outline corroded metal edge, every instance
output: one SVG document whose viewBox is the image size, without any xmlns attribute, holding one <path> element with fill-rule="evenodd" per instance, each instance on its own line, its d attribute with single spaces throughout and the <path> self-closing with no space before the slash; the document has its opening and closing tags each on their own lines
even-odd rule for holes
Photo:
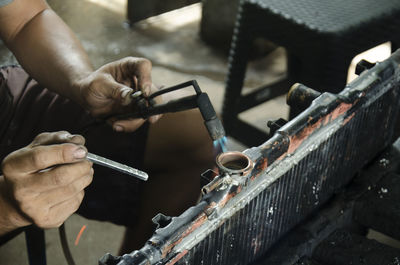
<svg viewBox="0 0 400 265">
<path fill-rule="evenodd" d="M 394 101 L 386 118 L 380 121 L 376 129 L 385 133 L 384 140 L 374 143 L 374 138 L 364 144 L 368 145 L 365 155 L 361 155 L 357 152 L 349 150 L 343 153 L 343 164 L 350 160 L 353 164 L 354 155 L 361 156 L 357 160 L 354 170 L 349 170 L 348 175 L 343 178 L 343 182 L 337 184 L 338 188 L 350 180 L 354 172 L 380 151 L 391 143 L 394 125 L 399 115 L 400 102 L 399 98 L 400 62 L 400 52 L 398 51 L 387 60 L 379 64 L 367 72 L 362 73 L 359 78 L 352 82 L 338 96 L 326 92 L 316 99 L 309 108 L 283 127 L 269 140 L 261 146 L 248 149 L 243 152 L 254 162 L 254 168 L 250 173 L 244 176 L 224 175 L 216 178 L 224 178 L 223 184 L 229 183 L 228 187 L 219 190 L 217 185 L 214 190 L 208 192 L 197 205 L 190 208 L 178 217 L 173 217 L 171 222 L 165 227 L 158 229 L 141 250 L 128 254 L 131 263 L 124 263 L 124 257 L 119 264 L 166 264 L 171 265 L 177 263 L 197 244 L 222 225 L 233 215 L 244 207 L 261 192 L 277 181 L 304 158 L 318 148 L 338 131 L 350 124 L 355 117 L 381 97 L 389 95 Z M 316 190 L 315 195 L 318 202 L 314 207 L 315 209 L 334 192 L 331 188 L 330 191 Z M 310 206 L 309 211 L 314 208 Z"/>
</svg>

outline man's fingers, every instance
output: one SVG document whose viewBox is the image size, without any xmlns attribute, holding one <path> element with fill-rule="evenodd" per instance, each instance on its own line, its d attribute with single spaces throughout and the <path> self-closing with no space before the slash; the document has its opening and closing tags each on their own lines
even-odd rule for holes
<svg viewBox="0 0 400 265">
<path fill-rule="evenodd" d="M 123 84 L 118 82 L 112 75 L 103 75 L 102 78 L 96 81 L 95 86 L 98 91 L 99 95 L 99 97 L 103 95 L 104 99 L 102 100 L 112 99 L 120 101 L 128 96 L 129 94 L 133 93 L 133 89 Z"/>
<path fill-rule="evenodd" d="M 72 163 L 81 160 L 87 156 L 87 150 L 84 146 L 68 143 L 63 144 L 43 146 L 36 146 L 32 148 L 23 148 L 9 155 L 3 162 L 3 173 L 13 175 L 16 173 L 24 174 L 29 173 L 33 173 L 56 165 Z"/>
<path fill-rule="evenodd" d="M 129 74 L 133 79 L 134 76 L 137 80 L 137 88 L 142 91 L 145 96 L 147 96 L 150 94 L 151 90 L 152 81 L 151 76 L 152 65 L 150 61 L 146 59 L 142 58 L 137 58 L 130 57 L 123 59 L 122 68 L 128 70 L 125 74 Z"/>
<path fill-rule="evenodd" d="M 51 216 L 54 216 L 54 220 L 58 220 L 57 226 L 59 226 L 70 216 L 77 211 L 84 197 L 84 191 L 82 191 L 70 199 L 52 207 L 50 211 Z"/>
<path fill-rule="evenodd" d="M 61 226 L 67 218 L 77 211 L 84 197 L 84 192 L 83 190 L 77 194 L 69 199 L 53 206 L 49 210 L 46 216 L 40 218 L 34 219 L 36 225 L 42 228 L 53 228 Z"/>
<path fill-rule="evenodd" d="M 144 119 L 138 119 L 120 120 L 116 120 L 111 118 L 109 121 L 112 125 L 114 130 L 120 132 L 132 132 L 134 131 L 142 125 L 145 121 Z M 154 123 L 158 121 L 162 116 L 161 114 L 159 115 L 155 115 L 148 118 L 148 119 L 150 123 Z M 156 106 L 163 103 L 163 97 L 161 96 L 157 96 L 159 97 L 154 98 Z M 159 90 L 154 84 L 151 84 L 150 94 L 151 93 L 153 93 Z"/>
<path fill-rule="evenodd" d="M 132 132 L 139 128 L 141 126 L 142 126 L 145 121 L 144 119 L 131 119 L 127 120 L 119 120 L 112 123 L 112 126 L 115 131 L 120 132 Z"/>
<path fill-rule="evenodd" d="M 31 178 L 25 180 L 23 184 L 24 186 L 28 187 L 36 192 L 44 192 L 56 188 L 66 186 L 72 183 L 83 176 L 93 176 L 92 162 L 86 160 L 76 163 L 68 164 L 57 166 L 43 172 L 38 173 Z"/>
<path fill-rule="evenodd" d="M 58 204 L 70 199 L 75 196 L 86 188 L 92 181 L 94 175 L 89 175 L 82 176 L 69 184 L 64 186 L 58 187 L 48 191 L 43 192 L 40 196 L 38 203 L 41 205 L 47 205 L 51 207 Z"/>
<path fill-rule="evenodd" d="M 103 109 L 105 106 L 107 111 L 109 111 L 113 109 L 113 105 L 115 105 L 115 103 L 119 104 L 123 106 L 128 105 L 131 101 L 130 95 L 135 91 L 131 88 L 120 83 L 111 78 L 112 77 L 105 79 L 102 84 L 101 87 L 106 98 L 112 99 L 113 101 L 108 102 L 107 106 L 103 105 Z"/>
<path fill-rule="evenodd" d="M 162 116 L 162 114 L 158 114 L 160 115 L 155 115 L 148 118 L 149 122 L 152 123 L 152 124 L 157 122 Z"/>
<path fill-rule="evenodd" d="M 85 139 L 83 136 L 79 135 L 73 135 L 66 131 L 59 131 L 57 132 L 48 132 L 42 133 L 35 137 L 35 138 L 31 144 L 31 146 L 46 145 L 54 144 L 69 143 L 73 143 L 79 145 L 84 145 L 85 143 Z"/>
<path fill-rule="evenodd" d="M 105 88 L 103 94 L 115 100 L 119 100 L 124 105 L 128 104 L 127 99 L 129 102 L 129 95 L 133 93 L 133 89 L 126 85 L 127 80 L 132 81 L 132 86 L 136 89 L 141 90 L 145 95 L 149 95 L 151 88 L 151 70 L 152 66 L 149 60 L 142 58 L 127 57 L 105 66 L 104 71 L 110 73 L 108 77 L 97 81 L 102 83 L 96 86 Z"/>
</svg>

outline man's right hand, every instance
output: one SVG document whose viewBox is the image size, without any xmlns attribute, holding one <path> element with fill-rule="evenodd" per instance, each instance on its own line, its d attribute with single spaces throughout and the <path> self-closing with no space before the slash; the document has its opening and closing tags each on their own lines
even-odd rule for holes
<svg viewBox="0 0 400 265">
<path fill-rule="evenodd" d="M 37 136 L 31 144 L 8 155 L 2 162 L 2 170 L 3 174 L 0 178 L 0 206 L 1 210 L 0 217 L 0 235 L 19 227 L 25 226 L 33 223 L 42 228 L 52 228 L 60 226 L 67 218 L 77 210 L 84 196 L 84 188 L 91 183 L 93 176 L 92 163 L 85 159 L 87 151 L 84 145 L 84 137 L 77 135 L 72 135 L 67 132 L 56 132 L 54 133 L 43 133 Z"/>
</svg>

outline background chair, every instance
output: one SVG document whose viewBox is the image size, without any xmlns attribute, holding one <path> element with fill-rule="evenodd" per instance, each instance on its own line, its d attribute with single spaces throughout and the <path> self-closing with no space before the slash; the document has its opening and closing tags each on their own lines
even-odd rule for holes
<svg viewBox="0 0 400 265">
<path fill-rule="evenodd" d="M 392 42 L 392 51 L 400 45 L 400 1 L 396 0 L 332 0 L 328 1 L 304 0 L 241 0 L 238 11 L 234 33 L 231 45 L 222 116 L 227 133 L 241 142 L 249 146 L 255 146 L 266 140 L 267 136 L 265 132 L 239 119 L 239 114 L 264 102 L 287 92 L 290 85 L 295 82 L 299 82 L 320 91 L 338 92 L 342 90 L 346 83 L 347 71 L 351 61 L 357 54 L 388 41 Z M 246 95 L 241 95 L 248 61 L 253 41 L 260 37 L 265 38 L 285 48 L 287 55 L 287 73 L 286 78 L 275 83 L 263 86 Z"/>
</svg>

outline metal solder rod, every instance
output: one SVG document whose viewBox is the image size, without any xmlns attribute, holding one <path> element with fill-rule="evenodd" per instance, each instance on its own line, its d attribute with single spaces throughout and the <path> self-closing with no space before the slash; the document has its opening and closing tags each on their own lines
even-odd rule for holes
<svg viewBox="0 0 400 265">
<path fill-rule="evenodd" d="M 145 181 L 148 179 L 148 174 L 145 172 L 139 170 L 120 163 L 114 161 L 97 155 L 88 152 L 86 158 L 90 161 L 96 164 L 110 168 L 118 171 L 135 177 Z"/>
</svg>

